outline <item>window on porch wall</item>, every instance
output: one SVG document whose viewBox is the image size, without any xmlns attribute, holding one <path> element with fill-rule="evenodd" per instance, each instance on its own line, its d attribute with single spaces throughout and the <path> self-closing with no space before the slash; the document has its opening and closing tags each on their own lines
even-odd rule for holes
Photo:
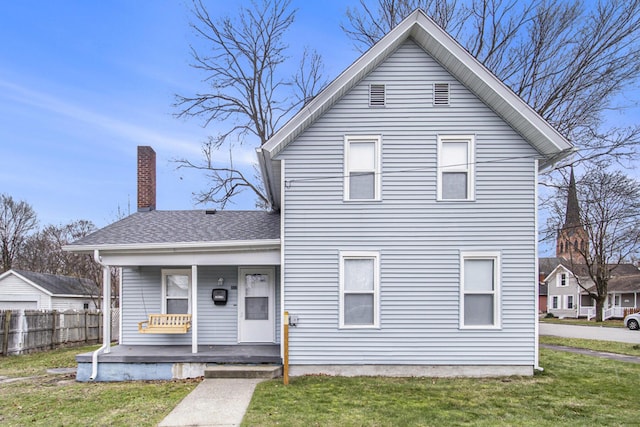
<svg viewBox="0 0 640 427">
<path fill-rule="evenodd" d="M 190 299 L 191 295 L 191 270 L 162 270 L 162 292 L 163 296 L 162 309 L 162 314 L 186 314 L 190 313 L 191 303 Z"/>
</svg>

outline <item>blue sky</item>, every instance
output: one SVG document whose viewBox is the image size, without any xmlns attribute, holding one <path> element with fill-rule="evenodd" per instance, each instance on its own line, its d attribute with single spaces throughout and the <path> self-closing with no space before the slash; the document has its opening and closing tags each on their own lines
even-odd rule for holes
<svg viewBox="0 0 640 427">
<path fill-rule="evenodd" d="M 0 191 L 31 204 L 37 213 L 41 224 L 63 224 L 86 218 L 101 227 L 117 219 L 118 214 L 136 211 L 136 145 L 151 145 L 157 153 L 157 209 L 182 209 L 205 208 L 194 204 L 191 193 L 206 187 L 202 175 L 196 172 L 178 172 L 170 160 L 179 157 L 200 158 L 200 145 L 216 128 L 202 128 L 198 119 L 183 120 L 174 118 L 174 93 L 189 95 L 202 88 L 202 75 L 190 68 L 189 44 L 196 41 L 189 27 L 191 1 L 181 0 L 135 1 L 131 0 L 86 1 L 21 0 L 2 2 L 0 15 Z M 319 2 L 292 0 L 299 11 L 288 37 L 292 57 L 300 56 L 305 45 L 317 49 L 324 59 L 326 77 L 332 79 L 360 55 L 339 27 L 347 7 L 357 5 L 358 0 L 327 0 Z M 618 97 L 621 103 L 635 108 L 611 113 L 609 119 L 623 125 L 637 124 L 639 93 L 637 88 Z M 209 11 L 217 16 L 234 13 L 238 7 L 235 1 L 209 1 Z M 235 154 L 234 161 L 248 164 L 256 159 L 254 152 L 248 149 Z M 253 209 L 253 198 L 246 196 L 228 209 Z"/>
<path fill-rule="evenodd" d="M 0 143 L 1 151 L 0 192 L 28 202 L 36 210 L 41 225 L 64 224 L 77 219 L 88 219 L 100 227 L 114 221 L 120 212 L 136 211 L 136 146 L 151 145 L 157 153 L 158 209 L 180 209 L 203 208 L 194 204 L 191 193 L 204 187 L 205 181 L 199 173 L 178 172 L 170 160 L 179 157 L 200 158 L 200 144 L 216 129 L 202 127 L 197 119 L 174 119 L 173 94 L 191 95 L 201 88 L 201 74 L 189 67 L 189 44 L 196 40 L 188 25 L 191 18 L 189 1 L 169 0 L 144 1 L 121 0 L 97 1 L 51 1 L 23 0 L 3 3 L 0 9 Z M 326 59 L 325 72 L 332 79 L 359 55 L 338 27 L 346 6 L 356 2 L 330 1 L 318 3 L 321 7 L 302 1 L 293 1 L 299 9 L 297 20 L 291 30 L 291 55 L 301 53 L 305 44 L 317 48 Z M 209 8 L 222 14 L 234 12 L 237 3 L 215 1 Z M 256 155 L 248 149 L 234 156 L 235 162 L 253 162 Z M 227 208 L 253 209 L 253 198 L 246 198 Z"/>
</svg>

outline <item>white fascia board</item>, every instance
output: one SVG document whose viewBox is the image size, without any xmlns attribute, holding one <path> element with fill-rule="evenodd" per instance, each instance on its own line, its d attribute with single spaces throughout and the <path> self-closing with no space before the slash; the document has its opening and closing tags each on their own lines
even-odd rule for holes
<svg viewBox="0 0 640 427">
<path fill-rule="evenodd" d="M 542 154 L 547 158 L 570 149 L 574 146 L 505 84 L 468 52 L 454 39 L 423 13 L 418 13 L 417 20 L 417 25 L 412 28 L 412 36 L 421 47 L 439 62 L 460 81 L 484 101 L 506 121 L 512 124 L 523 136 L 533 131 L 553 144 L 555 149 L 552 153 L 529 138 L 530 143 Z M 511 115 L 520 116 L 531 129 L 516 128 L 517 123 L 509 119 Z M 487 91 L 503 100 L 504 106 L 498 105 L 486 96 L 483 96 L 483 91 Z M 457 70 L 468 71 L 475 78 L 470 78 Z M 434 44 L 441 47 L 442 49 L 434 48 Z"/>
<path fill-rule="evenodd" d="M 49 296 L 54 296 L 54 294 L 36 283 L 21 275 L 17 272 L 13 270 L 9 270 L 12 274 L 24 281 L 31 286 L 44 293 L 48 295 Z"/>
<path fill-rule="evenodd" d="M 558 270 L 564 270 L 565 272 L 570 274 L 573 275 L 572 271 L 568 269 L 568 268 L 561 264 L 558 264 L 558 266 L 552 270 L 552 272 L 547 275 L 547 278 L 551 277 L 557 274 L 558 272 Z"/>
<path fill-rule="evenodd" d="M 280 207 L 277 186 L 280 184 L 275 182 L 273 168 L 273 160 L 270 156 L 269 153 L 261 148 L 257 148 L 256 151 L 260 170 L 266 193 L 269 200 L 271 210 L 279 211 Z"/>
<path fill-rule="evenodd" d="M 262 148 L 273 158 L 346 92 L 356 84 L 403 42 L 410 37 L 462 83 L 473 92 L 526 139 L 545 159 L 540 162 L 540 171 L 571 153 L 573 145 L 517 95 L 425 14 L 417 9 L 358 59 L 333 81 L 313 100 L 284 125 Z M 512 118 L 521 118 L 522 122 Z"/>
<path fill-rule="evenodd" d="M 280 248 L 280 239 L 265 239 L 263 240 L 239 240 L 208 242 L 174 242 L 152 243 L 130 244 L 75 245 L 71 245 L 63 246 L 63 250 L 71 252 L 85 253 L 89 252 L 92 253 L 96 250 L 100 251 L 119 252 L 143 252 L 156 253 L 169 252 L 173 253 L 186 252 L 213 252 L 236 251 L 246 251 Z"/>
<path fill-rule="evenodd" d="M 391 31 L 379 42 L 374 45 L 344 71 L 310 102 L 304 107 L 270 138 L 262 147 L 273 158 L 291 141 L 296 137 L 323 113 L 331 107 L 340 97 L 354 86 L 382 61 L 408 37 L 408 31 L 416 20 L 416 13 L 414 12 Z"/>
</svg>

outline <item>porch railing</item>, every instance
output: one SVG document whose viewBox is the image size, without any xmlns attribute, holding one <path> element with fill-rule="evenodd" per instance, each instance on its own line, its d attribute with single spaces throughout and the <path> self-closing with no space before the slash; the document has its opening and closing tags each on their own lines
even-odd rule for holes
<svg viewBox="0 0 640 427">
<path fill-rule="evenodd" d="M 624 316 L 624 309 L 623 307 L 619 307 L 615 306 L 617 307 L 613 307 L 606 309 L 603 310 L 603 320 L 606 320 L 614 317 L 619 318 L 625 317 Z"/>
<path fill-rule="evenodd" d="M 589 320 L 595 318 L 595 307 L 591 307 L 587 306 L 588 307 L 580 307 L 579 311 L 579 315 L 580 317 L 584 316 Z"/>
</svg>

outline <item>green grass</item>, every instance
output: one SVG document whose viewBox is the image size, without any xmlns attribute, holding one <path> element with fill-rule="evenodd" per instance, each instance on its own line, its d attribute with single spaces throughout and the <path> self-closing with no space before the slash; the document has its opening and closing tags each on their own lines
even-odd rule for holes
<svg viewBox="0 0 640 427">
<path fill-rule="evenodd" d="M 395 378 L 349 378 L 314 376 L 293 378 L 289 386 L 283 386 L 280 380 L 259 383 L 243 424 L 247 426 L 323 426 L 327 425 L 354 426 L 456 426 L 464 425 L 481 426 L 539 426 L 638 425 L 640 409 L 636 403 L 638 383 L 640 379 L 640 365 L 551 350 L 541 349 L 541 365 L 546 370 L 531 377 L 476 379 Z"/>
<path fill-rule="evenodd" d="M 281 380 L 266 381 L 258 385 L 243 424 L 247 426 L 472 426 L 538 426 L 637 425 L 640 418 L 640 408 L 635 404 L 640 376 L 640 365 L 545 349 L 541 349 L 540 363 L 545 371 L 530 377 L 475 379 L 404 378 L 348 378 L 317 376 L 293 378 L 289 386 L 283 386 Z M 47 375 L 46 368 L 75 366 L 75 355 L 93 349 L 88 347 L 21 356 L 0 358 L 0 376 L 23 379 L 9 383 L 0 383 L 0 425 L 15 426 L 155 426 L 197 385 L 199 381 L 171 381 L 108 383 L 76 383 L 73 376 Z M 573 346 L 626 354 L 639 355 L 639 345 L 583 340 L 571 340 L 553 337 L 541 337 L 541 343 Z"/>
<path fill-rule="evenodd" d="M 47 368 L 76 367 L 75 355 L 95 349 L 97 347 L 85 347 L 19 356 L 0 358 L 0 376 L 24 379 L 9 383 L 0 383 L 0 425 L 7 426 L 155 426 L 197 385 L 198 381 L 162 381 L 115 383 L 77 383 L 74 375 L 46 375 Z"/>
<path fill-rule="evenodd" d="M 549 336 L 540 336 L 540 344 L 546 344 L 564 346 L 587 349 L 597 351 L 621 354 L 635 356 L 640 356 L 640 344 L 635 344 L 618 342 L 581 339 L 574 339 Z"/>
<path fill-rule="evenodd" d="M 551 318 L 541 317 L 539 322 L 559 324 L 574 325 L 582 326 L 603 327 L 612 327 L 623 328 L 625 327 L 621 319 L 609 319 L 602 322 L 597 322 L 593 319 L 589 321 L 584 318 L 575 319 L 573 318 L 566 318 L 562 319 L 556 318 Z"/>
</svg>

